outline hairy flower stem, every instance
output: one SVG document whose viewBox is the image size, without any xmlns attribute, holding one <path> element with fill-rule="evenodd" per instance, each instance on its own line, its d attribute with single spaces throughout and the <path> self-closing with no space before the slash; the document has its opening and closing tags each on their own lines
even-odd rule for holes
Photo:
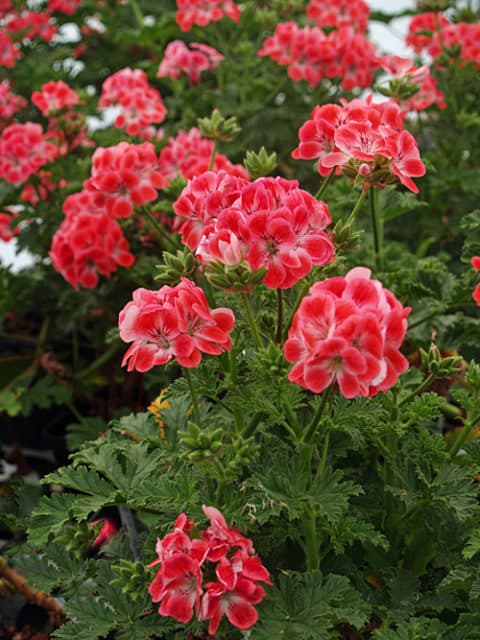
<svg viewBox="0 0 480 640">
<path fill-rule="evenodd" d="M 144 26 L 144 17 L 140 8 L 138 4 L 137 0 L 129 0 L 130 6 L 135 17 L 137 23 L 140 30 L 143 30 Z"/>
<path fill-rule="evenodd" d="M 408 403 L 427 388 L 435 378 L 435 374 L 431 373 L 425 379 L 414 391 L 404 398 L 398 404 L 398 408 Z"/>
<path fill-rule="evenodd" d="M 308 505 L 305 512 L 303 522 L 304 522 L 305 542 L 306 567 L 308 571 L 318 570 L 320 565 L 319 542 L 317 534 L 317 518 L 315 508 L 310 505 Z"/>
<path fill-rule="evenodd" d="M 262 341 L 254 318 L 248 297 L 246 293 L 242 292 L 240 295 L 248 324 L 254 340 L 255 344 L 257 348 L 262 348 Z"/>
<path fill-rule="evenodd" d="M 283 306 L 283 293 L 281 289 L 277 289 L 277 327 L 276 340 L 279 345 L 283 344 L 282 343 L 283 331 L 284 304 Z"/>
<path fill-rule="evenodd" d="M 323 392 L 320 404 L 312 420 L 303 435 L 302 442 L 309 443 L 312 441 L 317 429 L 319 423 L 324 411 L 327 401 L 331 395 L 333 389 L 333 385 L 331 385 Z"/>
<path fill-rule="evenodd" d="M 460 450 L 468 438 L 472 430 L 477 426 L 480 419 L 480 415 L 478 415 L 471 419 L 465 420 L 464 427 L 462 430 L 457 436 L 453 443 L 451 448 L 450 453 L 451 460 L 454 460 Z"/>
<path fill-rule="evenodd" d="M 124 531 L 126 531 L 130 548 L 132 555 L 135 560 L 140 560 L 140 554 L 138 548 L 138 534 L 132 512 L 130 509 L 124 506 L 120 506 L 118 507 L 121 523 Z"/>
<path fill-rule="evenodd" d="M 315 195 L 315 199 L 320 200 L 320 199 L 323 195 L 332 181 L 334 177 L 335 173 L 333 169 L 332 172 L 327 176 L 324 179 L 319 189 Z"/>
<path fill-rule="evenodd" d="M 374 248 L 376 268 L 379 271 L 383 270 L 384 266 L 383 245 L 383 219 L 379 205 L 379 197 L 380 193 L 379 190 L 372 187 L 370 190 L 370 195 L 369 200 L 374 240 Z"/>
<path fill-rule="evenodd" d="M 142 211 L 145 216 L 148 220 L 153 230 L 157 233 L 160 238 L 165 244 L 165 246 L 173 251 L 177 251 L 177 245 L 166 232 L 164 228 L 157 221 L 152 214 L 150 210 L 147 206 L 143 206 Z"/>
<path fill-rule="evenodd" d="M 218 143 L 216 139 L 215 138 L 213 147 L 208 168 L 208 171 L 212 171 L 214 166 L 215 156 L 216 156 Z"/>
<path fill-rule="evenodd" d="M 193 382 L 190 372 L 188 368 L 182 367 L 182 371 L 183 375 L 187 381 L 192 401 L 193 412 L 195 420 L 196 425 L 201 427 L 201 418 L 198 400 L 198 395 Z"/>
<path fill-rule="evenodd" d="M 357 201 L 349 215 L 344 227 L 348 227 L 353 224 L 366 196 L 366 191 L 362 191 Z"/>
</svg>

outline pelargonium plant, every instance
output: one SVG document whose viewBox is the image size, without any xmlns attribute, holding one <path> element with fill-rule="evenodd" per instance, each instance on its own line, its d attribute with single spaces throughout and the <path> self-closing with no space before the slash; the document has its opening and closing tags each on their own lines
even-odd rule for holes
<svg viewBox="0 0 480 640">
<path fill-rule="evenodd" d="M 36 3 L 0 0 L 0 239 L 30 252 L 34 265 L 23 270 L 0 267 L 0 410 L 2 414 L 0 599 L 14 608 L 13 591 L 46 612 L 36 627 L 22 626 L 22 614 L 0 621 L 1 637 L 108 640 L 262 640 L 289 637 L 296 640 L 473 640 L 480 637 L 480 488 L 480 322 L 479 103 L 478 7 L 472 2 L 428 0 L 409 12 L 405 56 L 390 55 L 371 39 L 371 23 L 403 16 L 376 11 L 364 1 L 142 0 L 51 0 Z"/>
</svg>

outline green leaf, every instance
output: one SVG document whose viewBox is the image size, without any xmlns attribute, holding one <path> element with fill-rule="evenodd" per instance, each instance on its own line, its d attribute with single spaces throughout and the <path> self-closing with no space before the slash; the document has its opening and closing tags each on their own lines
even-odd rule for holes
<svg viewBox="0 0 480 640">
<path fill-rule="evenodd" d="M 480 529 L 476 528 L 469 534 L 468 542 L 463 551 L 462 554 L 465 559 L 469 559 L 473 558 L 476 554 L 480 552 Z"/>
<path fill-rule="evenodd" d="M 107 425 L 103 419 L 99 417 L 87 417 L 80 423 L 69 424 L 66 429 L 67 431 L 66 438 L 67 446 L 70 451 L 78 450 L 87 441 L 96 439 L 100 433 L 106 431 Z"/>
<path fill-rule="evenodd" d="M 71 518 L 71 509 L 72 505 L 75 500 L 75 496 L 70 494 L 55 493 L 50 497 L 43 496 L 40 501 L 37 507 L 34 509 L 28 530 L 29 541 L 34 545 L 44 543 L 52 535 L 58 534 L 62 528 Z"/>
<path fill-rule="evenodd" d="M 344 475 L 342 471 L 327 468 L 322 475 L 316 477 L 314 482 L 311 488 L 308 492 L 308 496 L 312 498 L 318 509 L 320 516 L 325 518 L 331 524 L 337 523 L 347 510 L 350 498 L 362 494 L 363 490 L 361 486 L 344 479 Z"/>
</svg>

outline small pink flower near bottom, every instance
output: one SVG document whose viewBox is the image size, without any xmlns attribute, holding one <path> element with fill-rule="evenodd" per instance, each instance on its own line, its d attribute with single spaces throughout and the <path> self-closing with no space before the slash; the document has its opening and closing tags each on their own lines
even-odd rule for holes
<svg viewBox="0 0 480 640">
<path fill-rule="evenodd" d="M 472 297 L 478 306 L 480 306 L 480 284 L 478 284 L 474 290 L 472 294 Z M 478 271 L 480 271 L 480 256 L 475 256 L 471 258 L 471 263 L 474 268 Z"/>
</svg>

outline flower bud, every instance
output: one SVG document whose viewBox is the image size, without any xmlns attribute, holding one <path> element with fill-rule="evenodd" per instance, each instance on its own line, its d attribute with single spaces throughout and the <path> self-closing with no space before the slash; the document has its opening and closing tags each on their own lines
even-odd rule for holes
<svg viewBox="0 0 480 640">
<path fill-rule="evenodd" d="M 258 153 L 250 150 L 246 151 L 246 156 L 243 163 L 249 173 L 251 178 L 254 179 L 266 176 L 273 172 L 277 164 L 277 156 L 275 152 L 269 155 L 263 145 Z"/>
<path fill-rule="evenodd" d="M 238 124 L 235 116 L 226 119 L 221 114 L 218 109 L 214 109 L 210 118 L 198 118 L 198 126 L 203 137 L 210 139 L 224 141 L 231 141 L 241 130 Z"/>
</svg>

